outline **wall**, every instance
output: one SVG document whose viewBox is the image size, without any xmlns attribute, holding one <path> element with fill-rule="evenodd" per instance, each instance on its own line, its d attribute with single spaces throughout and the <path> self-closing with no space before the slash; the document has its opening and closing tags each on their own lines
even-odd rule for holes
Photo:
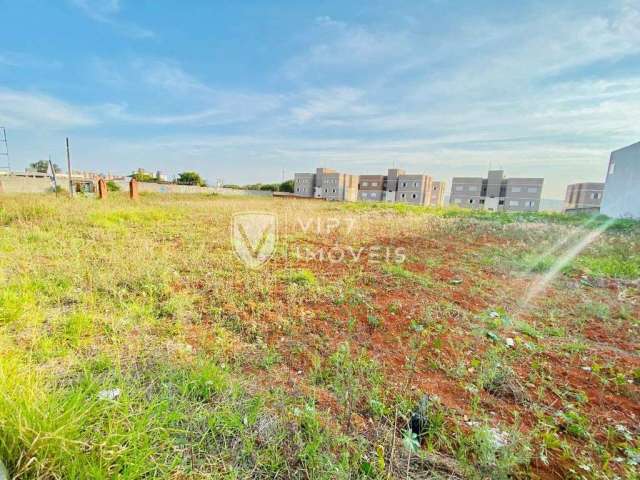
<svg viewBox="0 0 640 480">
<path fill-rule="evenodd" d="M 43 193 L 52 192 L 52 183 L 49 178 L 37 177 L 27 177 L 8 175 L 2 175 L 0 178 L 0 193 Z"/>
<path fill-rule="evenodd" d="M 226 195 L 245 196 L 257 196 L 272 197 L 272 191 L 245 190 L 211 187 L 201 187 L 189 185 L 163 184 L 142 182 L 138 182 L 138 191 L 141 193 L 158 193 L 181 194 L 209 194 L 214 193 Z M 124 192 L 129 190 L 129 181 L 114 181 Z"/>
<path fill-rule="evenodd" d="M 185 185 L 163 184 L 138 182 L 139 192 L 172 193 L 180 194 L 217 193 L 217 194 L 243 196 L 258 196 L 271 197 L 273 192 L 267 191 L 256 191 L 209 187 L 201 187 Z M 49 178 L 35 177 L 37 178 L 8 175 L 4 175 L 0 177 L 0 193 L 45 193 L 52 192 L 52 183 Z M 127 192 L 129 188 L 128 181 L 114 181 L 123 191 Z M 66 179 L 59 179 L 57 184 L 68 191 L 68 183 Z"/>
<path fill-rule="evenodd" d="M 630 217 L 635 218 L 640 218 L 640 142 L 612 152 L 606 179 L 603 198 L 600 213 L 616 218 Z"/>
</svg>

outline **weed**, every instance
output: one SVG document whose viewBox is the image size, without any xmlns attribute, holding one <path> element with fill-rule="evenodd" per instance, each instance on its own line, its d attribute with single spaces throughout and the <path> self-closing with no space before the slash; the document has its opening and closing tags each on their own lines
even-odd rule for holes
<svg viewBox="0 0 640 480">
<path fill-rule="evenodd" d="M 403 280 L 407 280 L 417 284 L 425 288 L 430 288 L 433 286 L 433 282 L 428 278 L 424 275 L 415 273 L 411 271 L 405 269 L 403 266 L 394 264 L 384 264 L 383 269 L 384 273 Z"/>
<path fill-rule="evenodd" d="M 301 269 L 297 270 L 290 270 L 282 274 L 281 278 L 288 283 L 306 286 L 312 286 L 317 284 L 317 280 L 315 275 L 312 271 L 305 269 Z"/>
</svg>

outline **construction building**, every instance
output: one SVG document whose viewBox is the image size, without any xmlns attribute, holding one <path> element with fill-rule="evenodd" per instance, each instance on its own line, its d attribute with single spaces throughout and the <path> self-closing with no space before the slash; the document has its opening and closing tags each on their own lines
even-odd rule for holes
<svg viewBox="0 0 640 480">
<path fill-rule="evenodd" d="M 640 218 L 640 142 L 639 142 L 615 151 L 611 153 L 600 211 L 604 214 L 616 218 Z"/>
<path fill-rule="evenodd" d="M 563 212 L 568 213 L 599 213 L 604 191 L 604 183 L 589 182 L 587 183 L 579 183 L 568 185 L 565 197 Z"/>
<path fill-rule="evenodd" d="M 450 199 L 450 204 L 466 208 L 483 209 L 491 211 L 538 211 L 540 207 L 541 195 L 544 178 L 505 178 L 503 170 L 489 170 L 487 178 L 477 177 L 454 177 L 452 181 L 452 187 Z"/>
</svg>

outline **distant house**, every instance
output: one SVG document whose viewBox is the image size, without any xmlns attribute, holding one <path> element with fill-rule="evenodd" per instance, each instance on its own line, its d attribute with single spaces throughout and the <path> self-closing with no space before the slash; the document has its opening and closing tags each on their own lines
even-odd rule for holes
<svg viewBox="0 0 640 480">
<path fill-rule="evenodd" d="M 477 177 L 454 177 L 452 181 L 452 187 L 450 199 L 450 204 L 466 208 L 481 209 L 492 211 L 538 211 L 540 207 L 541 195 L 544 178 L 506 178 L 502 170 L 489 170 L 487 178 Z"/>
<path fill-rule="evenodd" d="M 566 192 L 563 211 L 566 213 L 599 213 L 600 207 L 603 197 L 604 183 L 589 182 L 591 183 L 579 183 L 568 185 Z"/>
<path fill-rule="evenodd" d="M 615 151 L 611 153 L 605 184 L 602 202 L 600 210 L 603 214 L 616 218 L 628 217 L 633 218 L 640 218 L 640 142 L 639 142 Z"/>
</svg>

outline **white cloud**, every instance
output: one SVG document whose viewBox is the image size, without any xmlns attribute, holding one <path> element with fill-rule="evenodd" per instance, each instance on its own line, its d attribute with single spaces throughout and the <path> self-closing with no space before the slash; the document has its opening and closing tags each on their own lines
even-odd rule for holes
<svg viewBox="0 0 640 480">
<path fill-rule="evenodd" d="M 6 51 L 4 52 L 0 52 L 0 66 L 32 68 L 59 68 L 63 65 L 60 61 L 43 59 L 33 55 L 21 52 L 16 52 Z"/>
<path fill-rule="evenodd" d="M 12 90 L 0 88 L 0 124 L 9 128 L 45 128 L 54 130 L 75 127 L 84 127 L 94 125 L 98 122 L 86 109 L 77 107 L 43 94 Z"/>
<path fill-rule="evenodd" d="M 150 38 L 155 37 L 155 33 L 151 30 L 142 27 L 134 23 L 120 19 L 121 5 L 119 0 L 70 0 L 73 5 L 83 12 L 86 16 L 95 21 L 109 25 L 124 35 L 134 38 Z"/>
<path fill-rule="evenodd" d="M 356 117 L 373 113 L 370 107 L 362 103 L 364 92 L 359 90 L 347 87 L 336 87 L 325 89 L 309 89 L 295 95 L 294 106 L 290 109 L 290 113 L 294 121 L 299 123 L 316 122 L 320 121 L 324 123 L 340 124 L 342 119 L 352 120 Z"/>
</svg>

